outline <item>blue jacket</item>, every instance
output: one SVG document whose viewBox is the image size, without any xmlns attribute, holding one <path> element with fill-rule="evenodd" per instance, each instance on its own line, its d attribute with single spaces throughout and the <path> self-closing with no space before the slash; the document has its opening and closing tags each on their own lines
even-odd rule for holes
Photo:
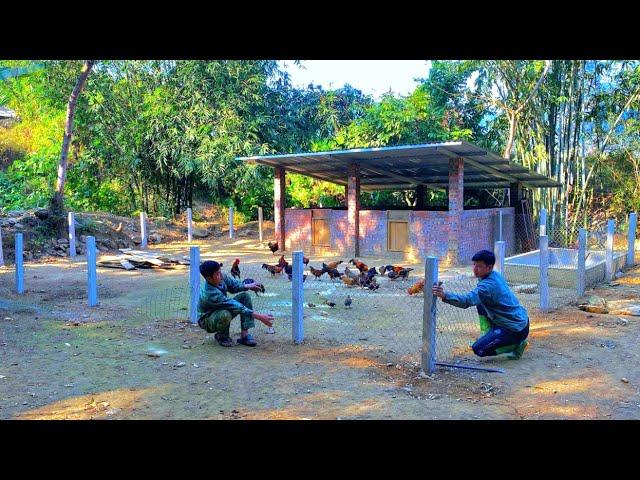
<svg viewBox="0 0 640 480">
<path fill-rule="evenodd" d="M 444 302 L 460 308 L 481 305 L 485 308 L 490 321 L 496 325 L 512 331 L 519 332 L 527 326 L 529 320 L 527 312 L 509 288 L 503 276 L 496 271 L 492 271 L 487 277 L 479 280 L 475 289 L 465 294 L 457 294 L 445 292 Z"/>
</svg>

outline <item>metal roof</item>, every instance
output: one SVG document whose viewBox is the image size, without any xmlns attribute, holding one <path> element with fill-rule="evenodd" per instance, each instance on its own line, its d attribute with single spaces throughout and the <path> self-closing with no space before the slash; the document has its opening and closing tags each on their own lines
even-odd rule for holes
<svg viewBox="0 0 640 480">
<path fill-rule="evenodd" d="M 277 155 L 242 157 L 235 159 L 272 167 L 283 167 L 288 171 L 343 185 L 347 185 L 349 165 L 353 162 L 359 163 L 361 189 L 366 191 L 412 189 L 419 185 L 435 189 L 447 188 L 449 180 L 449 158 L 464 158 L 464 188 L 503 188 L 520 181 L 525 187 L 532 188 L 561 187 L 560 183 L 500 157 L 493 153 L 464 141 L 413 145 Z"/>
</svg>

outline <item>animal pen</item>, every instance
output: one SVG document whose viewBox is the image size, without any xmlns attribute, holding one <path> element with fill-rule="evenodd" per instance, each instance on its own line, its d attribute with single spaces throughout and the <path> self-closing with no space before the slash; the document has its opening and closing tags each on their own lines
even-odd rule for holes
<svg viewBox="0 0 640 480">
<path fill-rule="evenodd" d="M 482 248 L 497 251 L 497 269 L 503 273 L 525 307 L 546 310 L 566 304 L 584 295 L 585 288 L 613 278 L 618 268 L 634 265 L 636 216 L 632 213 L 626 226 L 610 223 L 605 236 L 582 230 L 571 235 L 550 226 L 544 211 L 534 221 L 525 198 L 524 188 L 559 187 L 558 183 L 463 141 L 384 148 L 242 158 L 275 168 L 274 195 L 276 238 L 293 267 L 290 281 L 285 273 L 271 274 L 256 260 L 240 263 L 242 280 L 252 279 L 264 284 L 265 292 L 251 295 L 254 310 L 273 314 L 276 320 L 272 330 L 257 322 L 254 331 L 261 349 L 281 353 L 302 342 L 322 356 L 360 354 L 391 363 L 408 362 L 432 372 L 435 362 L 482 369 L 468 346 L 480 335 L 475 308 L 459 309 L 434 299 L 429 287 L 434 281 L 442 281 L 447 292 L 462 293 L 472 290 L 478 281 L 471 276 L 456 274 L 449 266 L 469 266 L 471 255 Z M 139 301 L 138 308 L 126 313 L 161 323 L 197 323 L 196 311 L 198 288 L 203 280 L 198 271 L 199 262 L 212 258 L 224 262 L 223 271 L 228 274 L 232 259 L 215 253 L 201 258 L 199 248 L 192 246 L 187 266 L 172 264 L 164 275 L 148 278 L 143 291 L 132 293 Z M 380 275 L 377 290 L 350 286 L 339 279 L 315 278 L 309 274 L 309 266 L 320 268 L 322 262 L 342 259 L 340 267 L 351 266 L 347 259 L 363 255 L 406 260 L 422 265 L 406 279 L 394 279 Z M 345 185 L 346 209 L 287 209 L 284 195 L 286 170 Z M 29 285 L 24 283 L 21 237 L 16 237 L 16 264 L 0 275 L 1 296 L 8 305 L 29 304 Z M 360 209 L 359 195 L 360 191 L 416 189 L 416 204 L 410 209 Z M 102 294 L 96 286 L 94 243 L 88 258 L 70 261 L 87 262 L 87 291 L 89 307 L 117 309 L 118 298 Z M 425 197 L 429 188 L 448 191 L 448 211 L 429 209 Z M 505 189 L 507 204 L 489 205 L 480 189 Z M 627 232 L 628 243 L 623 247 L 613 244 L 615 230 Z M 464 200 L 473 194 L 479 199 L 477 208 L 465 208 Z M 422 291 L 414 285 L 420 278 L 428 285 Z M 10 289 L 8 278 L 16 275 L 16 289 Z M 232 321 L 232 334 L 239 333 L 238 321 Z M 141 216 L 141 232 L 146 232 L 146 218 Z M 311 257 L 308 267 L 302 263 L 303 256 Z M 350 306 L 343 304 L 347 296 L 353 300 Z"/>
</svg>

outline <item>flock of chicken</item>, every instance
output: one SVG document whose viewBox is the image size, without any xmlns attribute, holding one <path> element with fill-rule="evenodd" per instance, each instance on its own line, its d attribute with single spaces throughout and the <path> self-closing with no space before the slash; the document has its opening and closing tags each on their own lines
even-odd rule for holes
<svg viewBox="0 0 640 480">
<path fill-rule="evenodd" d="M 338 266 L 344 261 L 340 260 L 322 264 L 322 268 L 309 267 L 311 273 L 318 281 L 326 273 L 332 282 L 339 278 L 346 286 L 353 287 L 357 286 L 375 291 L 380 287 L 375 277 L 379 275 L 386 276 L 392 281 L 398 279 L 407 280 L 410 272 L 415 269 L 391 264 L 380 266 L 378 271 L 375 266 L 371 268 L 357 259 L 353 258 L 348 263 L 356 268 L 351 270 L 347 265 L 342 273 L 338 270 Z M 282 255 L 276 265 L 263 264 L 262 268 L 267 270 L 274 276 L 283 272 L 287 274 L 289 280 L 292 280 L 292 267 Z M 423 278 L 407 289 L 408 295 L 414 295 L 424 290 L 424 280 Z M 269 249 L 275 254 L 280 247 L 277 242 L 268 242 Z M 303 265 L 308 266 L 310 260 L 303 256 Z M 303 274 L 303 282 L 307 280 L 307 274 Z"/>
</svg>

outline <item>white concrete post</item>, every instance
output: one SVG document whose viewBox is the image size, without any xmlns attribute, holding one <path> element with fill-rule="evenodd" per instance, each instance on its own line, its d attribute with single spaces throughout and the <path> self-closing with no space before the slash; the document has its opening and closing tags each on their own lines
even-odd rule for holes
<svg viewBox="0 0 640 480">
<path fill-rule="evenodd" d="M 2 239 L 2 229 L 0 225 L 0 267 L 5 266 L 3 254 Z"/>
<path fill-rule="evenodd" d="M 613 254 L 613 246 L 615 226 L 615 221 L 610 219 L 607 223 L 607 233 L 606 256 L 606 280 L 610 282 L 613 280 L 615 272 L 614 273 Z"/>
<path fill-rule="evenodd" d="M 505 257 L 506 241 L 496 241 L 494 247 L 494 251 L 496 259 L 495 269 L 501 274 L 504 275 L 504 263 Z"/>
<path fill-rule="evenodd" d="M 540 273 L 540 278 L 539 282 L 540 286 L 540 309 L 546 312 L 549 308 L 549 295 L 548 272 L 549 258 L 548 239 L 547 235 L 540 235 L 539 243 L 540 247 L 539 269 Z"/>
<path fill-rule="evenodd" d="M 428 374 L 432 374 L 435 370 L 436 356 L 436 315 L 437 297 L 431 293 L 431 287 L 438 282 L 438 257 L 430 256 L 426 258 L 425 264 L 423 318 L 421 365 L 422 371 Z"/>
<path fill-rule="evenodd" d="M 188 238 L 188 242 L 191 243 L 193 239 L 193 234 L 192 213 L 192 209 L 188 207 L 187 212 L 187 220 Z"/>
<path fill-rule="evenodd" d="M 141 229 L 140 227 L 141 235 L 141 242 L 140 246 L 142 249 L 147 248 L 148 239 L 147 238 L 147 222 L 146 224 L 147 217 L 145 212 L 140 212 L 140 223 Z"/>
<path fill-rule="evenodd" d="M 540 211 L 539 224 L 540 222 L 540 235 L 546 235 L 547 215 L 546 209 L 542 208 Z"/>
<path fill-rule="evenodd" d="M 263 209 L 262 207 L 258 207 L 258 219 L 259 235 L 259 239 L 262 243 L 263 239 Z"/>
<path fill-rule="evenodd" d="M 292 270 L 292 335 L 294 343 L 299 344 L 303 342 L 304 338 L 304 329 L 303 312 L 304 300 L 303 277 L 303 272 L 304 268 L 303 261 L 303 251 L 293 251 Z"/>
<path fill-rule="evenodd" d="M 578 242 L 578 253 L 577 276 L 577 294 L 579 297 L 583 296 L 586 288 L 586 255 L 587 233 L 586 229 L 580 227 L 579 231 Z"/>
<path fill-rule="evenodd" d="M 198 315 L 197 311 L 200 289 L 200 273 L 199 269 L 200 265 L 200 250 L 198 246 L 190 247 L 190 316 L 189 316 L 191 323 L 198 323 Z"/>
<path fill-rule="evenodd" d="M 74 212 L 68 212 L 68 224 L 69 246 L 69 252 L 70 258 L 75 259 L 76 255 L 76 245 L 75 222 L 75 216 Z"/>
<path fill-rule="evenodd" d="M 16 291 L 19 295 L 24 293 L 24 275 L 23 252 L 23 233 L 15 233 L 15 269 Z"/>
<path fill-rule="evenodd" d="M 503 240 L 503 213 L 501 209 L 499 212 L 499 231 L 498 240 L 501 241 Z"/>
<path fill-rule="evenodd" d="M 98 305 L 97 284 L 96 257 L 96 244 L 94 236 L 88 236 L 86 240 L 87 260 L 87 278 L 88 282 L 87 284 L 88 302 L 89 308 Z"/>
<path fill-rule="evenodd" d="M 232 240 L 234 237 L 234 209 L 233 207 L 229 207 L 229 236 Z"/>
<path fill-rule="evenodd" d="M 633 212 L 629 216 L 628 246 L 626 263 L 628 268 L 634 267 L 635 257 L 634 259 L 635 251 L 635 240 L 637 225 L 637 213 Z M 0 246 L 0 256 L 1 258 L 1 244 Z M 0 258 L 0 262 L 2 261 Z"/>
</svg>

